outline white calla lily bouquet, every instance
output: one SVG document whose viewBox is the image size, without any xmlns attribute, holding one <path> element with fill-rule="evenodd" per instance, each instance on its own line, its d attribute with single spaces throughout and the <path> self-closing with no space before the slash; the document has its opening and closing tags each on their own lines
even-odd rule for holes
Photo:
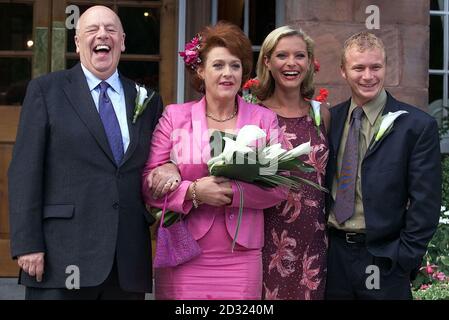
<svg viewBox="0 0 449 320">
<path fill-rule="evenodd" d="M 311 150 L 310 142 L 302 144 L 288 151 L 282 148 L 281 144 L 278 143 L 261 148 L 251 147 L 251 143 L 260 139 L 266 138 L 265 131 L 254 125 L 247 125 L 242 127 L 237 135 L 230 135 L 219 132 L 215 132 L 224 140 L 224 147 L 222 152 L 208 161 L 208 166 L 210 174 L 216 176 L 221 176 L 233 179 L 256 184 L 262 187 L 271 187 L 284 186 L 294 189 L 298 189 L 302 183 L 308 184 L 320 190 L 326 191 L 326 189 L 308 180 L 289 174 L 293 171 L 314 172 L 313 167 L 309 166 L 299 159 L 300 156 L 309 154 Z"/>
<path fill-rule="evenodd" d="M 299 159 L 300 156 L 309 154 L 311 150 L 310 142 L 302 144 L 288 151 L 282 148 L 280 143 L 273 144 L 262 148 L 256 148 L 252 143 L 260 139 L 266 138 L 266 133 L 261 129 L 254 125 L 247 125 L 242 127 L 237 135 L 228 134 L 223 132 L 215 131 L 211 138 L 211 154 L 218 153 L 218 155 L 211 158 L 207 163 L 210 175 L 225 177 L 231 179 L 236 180 L 240 191 L 239 181 L 250 183 L 263 187 L 269 188 L 281 186 L 296 190 L 303 184 L 307 184 L 327 193 L 327 189 L 311 181 L 292 174 L 291 173 L 296 171 L 309 172 L 313 172 L 314 168 L 305 163 Z M 168 227 L 179 220 L 181 215 L 172 211 L 165 213 L 164 222 L 164 226 Z M 234 246 L 241 220 L 241 216 L 243 212 L 243 197 L 240 193 L 240 203 L 239 214 L 236 233 L 233 245 Z M 151 212 L 159 219 L 163 210 L 154 207 Z"/>
</svg>

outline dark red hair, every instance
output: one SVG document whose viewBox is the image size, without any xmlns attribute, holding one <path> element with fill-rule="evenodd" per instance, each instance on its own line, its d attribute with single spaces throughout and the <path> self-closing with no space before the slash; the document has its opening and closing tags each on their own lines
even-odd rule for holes
<svg viewBox="0 0 449 320">
<path fill-rule="evenodd" d="M 202 38 L 199 52 L 199 56 L 201 60 L 200 66 L 204 66 L 209 52 L 216 47 L 223 47 L 228 49 L 231 54 L 239 58 L 242 64 L 242 84 L 246 82 L 250 77 L 253 64 L 253 55 L 251 42 L 239 27 L 234 24 L 224 21 L 220 21 L 214 26 L 206 26 L 200 33 Z M 192 86 L 199 92 L 203 92 L 203 81 L 195 71 L 192 78 Z"/>
</svg>

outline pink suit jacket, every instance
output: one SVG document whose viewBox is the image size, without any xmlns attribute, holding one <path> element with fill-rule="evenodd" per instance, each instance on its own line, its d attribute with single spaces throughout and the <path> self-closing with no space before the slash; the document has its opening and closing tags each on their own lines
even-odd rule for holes
<svg viewBox="0 0 449 320">
<path fill-rule="evenodd" d="M 204 236 L 212 226 L 216 214 L 225 211 L 226 228 L 231 238 L 235 236 L 239 206 L 239 193 L 236 184 L 232 181 L 233 201 L 229 206 L 217 207 L 202 204 L 195 210 L 191 200 L 185 200 L 186 193 L 190 184 L 195 180 L 209 175 L 207 162 L 210 158 L 209 131 L 207 126 L 205 98 L 199 101 L 167 106 L 153 133 L 149 158 L 146 164 L 143 174 L 143 193 L 145 202 L 151 206 L 163 208 L 163 199 L 154 200 L 145 182 L 148 174 L 156 167 L 171 161 L 176 163 L 180 172 L 182 181 L 177 189 L 168 195 L 167 209 L 184 214 L 187 225 L 194 238 L 198 240 Z M 242 220 L 236 242 L 242 246 L 251 249 L 262 248 L 264 243 L 264 226 L 263 209 L 273 206 L 286 199 L 287 195 L 287 189 L 281 187 L 273 188 L 261 188 L 248 183 L 239 182 L 243 189 L 244 207 Z M 267 108 L 247 103 L 238 96 L 238 110 L 236 132 L 245 125 L 252 124 L 258 126 L 267 132 L 267 141 L 275 142 L 282 141 L 279 136 L 280 132 L 276 114 Z"/>
</svg>

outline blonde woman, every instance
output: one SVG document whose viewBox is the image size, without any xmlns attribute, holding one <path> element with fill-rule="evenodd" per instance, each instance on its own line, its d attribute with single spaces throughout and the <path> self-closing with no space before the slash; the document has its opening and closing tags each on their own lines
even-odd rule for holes
<svg viewBox="0 0 449 320">
<path fill-rule="evenodd" d="M 314 43 L 302 30 L 286 26 L 273 30 L 263 42 L 257 65 L 257 76 L 260 83 L 255 93 L 263 105 L 276 113 L 286 144 L 290 149 L 310 140 L 312 145 L 312 152 L 307 156 L 302 156 L 304 161 L 314 167 L 315 173 L 301 173 L 302 177 L 323 185 L 328 154 L 328 143 L 325 132 L 329 126 L 330 116 L 329 111 L 311 99 L 314 93 L 313 79 L 314 71 Z M 265 210 L 265 245 L 263 251 L 263 299 L 323 299 L 325 286 L 327 241 L 325 230 L 325 215 L 324 211 L 325 193 L 305 184 L 299 192 L 290 192 L 287 200 L 275 207 Z M 320 122 L 315 121 L 320 113 Z"/>
</svg>

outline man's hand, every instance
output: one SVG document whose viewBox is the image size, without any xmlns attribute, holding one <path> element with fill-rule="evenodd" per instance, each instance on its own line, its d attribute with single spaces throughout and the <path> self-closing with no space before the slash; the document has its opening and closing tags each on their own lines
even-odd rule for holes
<svg viewBox="0 0 449 320">
<path fill-rule="evenodd" d="M 153 169 L 147 177 L 148 186 L 151 190 L 155 199 L 157 199 L 163 196 L 170 191 L 170 192 L 176 189 L 179 185 L 181 178 L 178 169 L 176 165 L 172 163 L 167 163 L 154 169 Z"/>
<path fill-rule="evenodd" d="M 44 271 L 44 253 L 42 252 L 37 252 L 39 253 L 34 253 L 21 256 L 18 259 L 18 264 L 21 269 L 32 277 L 36 277 L 37 282 L 41 282 Z"/>
</svg>

